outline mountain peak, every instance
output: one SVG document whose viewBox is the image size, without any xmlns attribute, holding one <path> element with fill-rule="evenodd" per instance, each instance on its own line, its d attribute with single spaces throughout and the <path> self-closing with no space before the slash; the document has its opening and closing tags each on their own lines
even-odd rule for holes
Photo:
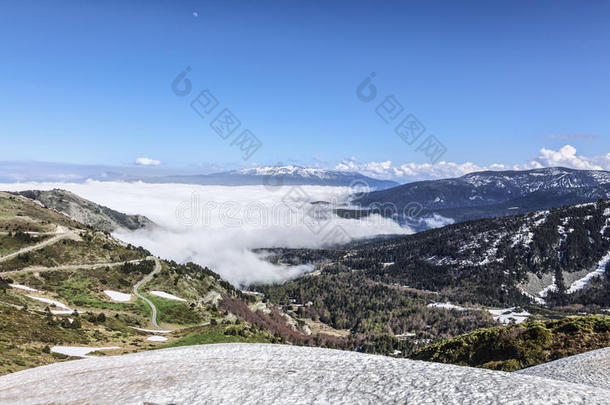
<svg viewBox="0 0 610 405">
<path fill-rule="evenodd" d="M 253 185 L 269 185 L 265 179 L 274 178 L 281 179 L 278 183 L 282 185 L 311 185 L 332 186 L 351 187 L 355 185 L 361 186 L 366 185 L 372 189 L 382 190 L 396 186 L 400 184 L 390 180 L 380 180 L 365 176 L 360 173 L 313 168 L 309 168 L 293 165 L 285 165 L 281 166 L 264 166 L 203 175 L 169 176 L 144 180 L 148 182 L 159 183 L 163 182 L 208 185 L 236 186 Z"/>
<path fill-rule="evenodd" d="M 339 172 L 324 169 L 314 168 L 306 168 L 301 166 L 291 165 L 285 165 L 281 166 L 266 166 L 237 170 L 230 173 L 234 173 L 246 175 L 268 176 L 285 175 L 311 177 L 327 178 L 329 173 L 337 173 Z"/>
</svg>

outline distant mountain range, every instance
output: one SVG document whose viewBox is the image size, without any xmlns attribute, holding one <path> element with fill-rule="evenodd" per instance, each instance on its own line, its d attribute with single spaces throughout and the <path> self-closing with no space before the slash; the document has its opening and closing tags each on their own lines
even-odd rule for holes
<svg viewBox="0 0 610 405">
<path fill-rule="evenodd" d="M 482 218 L 511 215 L 546 209 L 591 202 L 601 199 L 610 198 L 610 172 L 602 171 L 578 170 L 558 167 L 521 171 L 487 171 L 468 174 L 459 178 L 414 182 L 387 189 L 368 193 L 355 199 L 354 203 L 365 208 L 380 206 L 389 207 L 392 203 L 399 213 L 416 205 L 423 207 L 419 215 L 426 216 L 436 214 L 459 221 Z"/>
<path fill-rule="evenodd" d="M 395 181 L 374 179 L 358 173 L 303 167 L 291 165 L 281 166 L 270 166 L 204 174 L 198 173 L 195 168 L 184 169 L 182 173 L 176 174 L 177 169 L 173 169 L 166 167 L 121 167 L 35 162 L 0 162 L 0 183 L 25 182 L 29 181 L 52 182 L 69 182 L 80 183 L 89 180 L 134 182 L 139 181 L 147 183 L 175 183 L 205 185 L 238 186 L 249 185 L 311 185 L 360 187 L 365 186 L 378 190 L 394 187 L 401 184 Z"/>
<path fill-rule="evenodd" d="M 400 184 L 389 180 L 379 180 L 357 173 L 293 166 L 271 166 L 237 170 L 203 175 L 177 175 L 142 179 L 142 181 L 150 183 L 179 183 L 205 185 L 216 185 L 233 186 L 256 185 L 274 186 L 289 185 L 312 185 L 335 186 L 351 186 L 355 187 L 368 186 L 376 190 L 386 189 Z"/>
</svg>

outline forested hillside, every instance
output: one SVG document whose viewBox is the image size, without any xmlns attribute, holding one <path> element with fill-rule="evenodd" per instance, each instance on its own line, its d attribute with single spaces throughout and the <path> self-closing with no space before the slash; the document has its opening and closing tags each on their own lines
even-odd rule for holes
<svg viewBox="0 0 610 405">
<path fill-rule="evenodd" d="M 436 214 L 459 221 L 527 213 L 533 211 L 591 202 L 610 198 L 610 171 L 579 170 L 558 167 L 519 171 L 490 171 L 470 173 L 458 178 L 422 181 L 410 183 L 384 190 L 370 192 L 358 197 L 355 202 L 365 208 L 383 207 L 385 212 L 392 206 L 400 217 L 408 207 L 417 206 L 423 209 L 415 215 L 426 216 Z"/>
<path fill-rule="evenodd" d="M 566 318 L 562 320 L 529 322 L 519 325 L 513 325 L 502 328 L 498 327 L 480 330 L 432 345 L 414 354 L 411 358 L 423 360 L 508 371 L 513 371 L 588 351 L 607 347 L 610 341 L 610 317 L 589 316 L 585 317 Z"/>
<path fill-rule="evenodd" d="M 109 355 L 161 347 L 220 342 L 267 342 L 322 346 L 405 357 L 434 342 L 503 323 L 540 320 L 607 308 L 610 280 L 600 268 L 609 259 L 610 233 L 607 226 L 610 213 L 609 201 L 516 216 L 473 221 L 408 236 L 376 239 L 331 249 L 274 249 L 268 257 L 271 261 L 292 264 L 314 263 L 315 272 L 284 284 L 251 286 L 255 292 L 239 291 L 211 270 L 192 263 L 181 264 L 152 257 L 147 250 L 126 244 L 93 227 L 81 224 L 21 196 L 0 193 L 0 324 L 4 333 L 0 337 L 0 374 L 69 358 L 55 348 L 65 346 L 107 348 Z"/>
<path fill-rule="evenodd" d="M 403 237 L 385 238 L 353 244 L 345 248 L 320 250 L 298 249 L 275 249 L 272 260 L 294 263 L 314 263 L 323 274 L 356 273 L 370 281 L 387 285 L 404 286 L 441 293 L 460 302 L 472 302 L 488 305 L 522 305 L 544 300 L 550 305 L 582 302 L 602 306 L 610 306 L 602 295 L 584 301 L 578 293 L 587 283 L 577 283 L 600 266 L 605 266 L 610 247 L 610 201 L 602 199 L 596 203 L 567 207 L 522 215 L 470 221 Z M 301 286 L 313 283 L 307 276 L 292 283 Z M 285 287 L 262 288 L 267 291 Z"/>
<path fill-rule="evenodd" d="M 269 260 L 290 264 L 312 263 L 316 266 L 313 273 L 280 285 L 260 285 L 252 288 L 265 294 L 272 302 L 295 309 L 295 313 L 304 319 L 314 319 L 336 328 L 368 336 L 375 344 L 361 349 L 388 353 L 394 350 L 409 351 L 419 344 L 442 337 L 449 337 L 511 320 L 545 319 L 583 312 L 597 313 L 610 306 L 610 279 L 604 270 L 610 258 L 610 201 L 602 200 L 595 203 L 527 214 L 466 222 L 407 236 L 378 239 L 333 249 L 274 249 Z"/>
</svg>

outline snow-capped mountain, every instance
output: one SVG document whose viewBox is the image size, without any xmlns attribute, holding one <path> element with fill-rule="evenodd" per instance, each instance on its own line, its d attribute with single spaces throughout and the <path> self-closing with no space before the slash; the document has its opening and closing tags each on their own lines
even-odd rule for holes
<svg viewBox="0 0 610 405">
<path fill-rule="evenodd" d="M 340 175 L 344 174 L 343 172 L 331 171 L 323 169 L 313 168 L 307 168 L 289 165 L 290 166 L 269 166 L 237 170 L 232 173 L 243 175 L 268 176 L 290 176 L 316 178 L 323 179 L 327 179 L 335 177 L 339 174 Z"/>
<path fill-rule="evenodd" d="M 473 173 L 457 178 L 416 182 L 381 191 L 371 192 L 356 201 L 359 205 L 366 206 L 377 204 L 395 204 L 399 211 L 414 203 L 421 204 L 425 213 L 436 213 L 459 221 L 478 218 L 508 215 L 594 201 L 601 198 L 610 198 L 610 172 L 602 171 L 579 170 L 564 168 L 544 168 L 524 171 L 489 171 Z"/>
<path fill-rule="evenodd" d="M 575 188 L 590 187 L 610 184 L 610 172 L 603 171 L 579 170 L 556 167 L 548 168 L 521 171 L 503 171 L 499 172 L 489 171 L 468 174 L 460 178 L 464 181 L 476 187 L 491 186 L 508 189 L 508 193 L 513 192 L 519 193 L 523 195 L 528 193 L 559 188 Z"/>
<path fill-rule="evenodd" d="M 168 176 L 151 179 L 144 179 L 145 182 L 169 182 L 206 185 L 224 185 L 228 186 L 259 185 L 275 186 L 288 185 L 313 185 L 336 186 L 353 186 L 357 187 L 368 186 L 373 189 L 380 190 L 396 186 L 397 182 L 386 180 L 379 180 L 356 173 L 304 167 L 290 165 L 286 166 L 270 166 L 244 169 L 205 175 Z"/>
</svg>

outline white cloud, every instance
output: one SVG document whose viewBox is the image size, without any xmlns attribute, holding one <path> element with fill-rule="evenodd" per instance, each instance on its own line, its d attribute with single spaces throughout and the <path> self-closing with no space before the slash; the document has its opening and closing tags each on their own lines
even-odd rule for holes
<svg viewBox="0 0 610 405">
<path fill-rule="evenodd" d="M 363 174 L 373 176 L 386 176 L 391 169 L 392 161 L 376 162 L 370 162 L 360 163 L 356 161 L 355 157 L 351 157 L 351 158 L 343 161 L 336 166 L 335 170 L 346 171 L 357 171 Z"/>
<path fill-rule="evenodd" d="M 137 165 L 144 166 L 159 166 L 161 163 L 161 161 L 148 158 L 144 157 L 140 157 L 135 160 L 135 164 Z"/>
<path fill-rule="evenodd" d="M 371 177 L 389 179 L 393 178 L 402 179 L 421 179 L 438 178 L 457 177 L 475 171 L 488 170 L 489 168 L 476 165 L 471 162 L 459 163 L 441 161 L 435 164 L 425 163 L 421 164 L 415 163 L 407 163 L 399 165 L 393 165 L 391 161 L 375 162 L 359 162 L 353 157 L 343 161 L 336 165 L 335 170 L 358 172 Z M 503 170 L 505 165 L 493 165 L 494 170 Z"/>
<path fill-rule="evenodd" d="M 610 153 L 606 153 L 608 154 L 597 157 L 591 159 L 591 162 L 598 165 L 604 169 L 602 170 L 610 170 Z"/>
<path fill-rule="evenodd" d="M 602 166 L 592 163 L 592 159 L 582 156 L 576 155 L 576 148 L 570 145 L 566 145 L 556 151 L 550 149 L 542 148 L 538 160 L 542 162 L 546 166 L 560 166 L 586 170 L 603 170 Z"/>
<path fill-rule="evenodd" d="M 505 170 L 524 170 L 559 166 L 577 169 L 594 170 L 610 170 L 610 153 L 601 156 L 589 157 L 578 155 L 576 149 L 570 145 L 566 145 L 557 150 L 542 148 L 537 158 L 525 163 L 512 165 L 497 163 L 483 166 L 470 162 L 459 163 L 442 161 L 435 164 L 425 163 L 421 164 L 415 163 L 394 164 L 390 161 L 376 162 L 359 162 L 354 156 L 344 160 L 335 166 L 336 170 L 359 172 L 365 175 L 378 178 L 405 180 L 411 181 L 416 180 L 459 177 L 469 173 L 488 170 L 500 171 Z"/>
<path fill-rule="evenodd" d="M 313 206 L 311 202 L 316 201 L 345 202 L 350 191 L 348 187 L 334 187 L 314 186 L 269 188 L 262 186 L 229 187 L 176 184 L 157 184 L 89 181 L 83 183 L 24 183 L 0 184 L 0 189 L 13 191 L 60 188 L 69 190 L 82 197 L 125 213 L 145 215 L 160 226 L 153 229 L 116 233 L 117 237 L 132 244 L 143 246 L 156 255 L 179 262 L 192 261 L 209 268 L 218 273 L 225 279 L 235 284 L 246 284 L 254 282 L 281 282 L 312 270 L 310 265 L 292 266 L 276 265 L 264 260 L 261 255 L 253 252 L 253 248 L 290 247 L 306 247 L 313 248 L 346 241 L 341 234 L 330 232 L 339 225 L 351 238 L 363 238 L 383 234 L 402 234 L 413 233 L 409 227 L 402 227 L 392 220 L 376 215 L 358 221 L 341 218 L 329 213 L 328 221 L 310 228 L 302 220 L 302 213 Z"/>
</svg>

